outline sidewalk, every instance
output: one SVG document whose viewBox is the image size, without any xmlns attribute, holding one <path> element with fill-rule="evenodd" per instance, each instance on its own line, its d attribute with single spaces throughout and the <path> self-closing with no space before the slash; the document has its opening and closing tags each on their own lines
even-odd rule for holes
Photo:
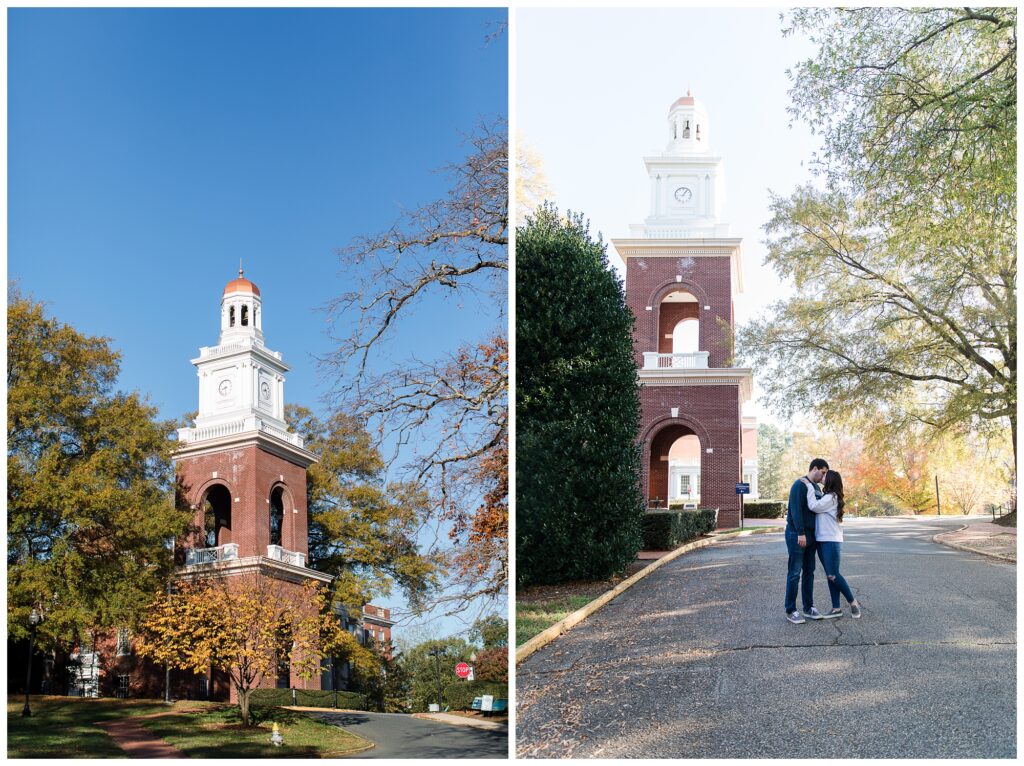
<svg viewBox="0 0 1024 766">
<path fill-rule="evenodd" d="M 468 726 L 482 729 L 507 731 L 508 727 L 507 723 L 500 723 L 496 721 L 491 721 L 444 713 L 415 713 L 411 715 L 416 718 L 429 719 L 453 725 Z"/>
<path fill-rule="evenodd" d="M 180 750 L 164 740 L 155 736 L 148 730 L 136 722 L 137 718 L 149 718 L 156 717 L 151 715 L 131 718 L 125 718 L 96 724 L 106 731 L 113 741 L 126 752 L 129 758 L 186 758 L 187 756 Z"/>
<path fill-rule="evenodd" d="M 1013 527 L 1003 527 L 990 522 L 971 522 L 961 529 L 935 535 L 934 540 L 947 546 L 1005 560 L 1016 562 L 1017 540 L 1017 529 Z"/>
</svg>

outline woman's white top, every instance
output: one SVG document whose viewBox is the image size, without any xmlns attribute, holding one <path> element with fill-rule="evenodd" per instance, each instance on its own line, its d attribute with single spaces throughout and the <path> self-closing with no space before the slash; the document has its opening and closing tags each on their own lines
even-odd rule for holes
<svg viewBox="0 0 1024 766">
<path fill-rule="evenodd" d="M 813 486 L 808 486 L 808 508 L 815 513 L 815 539 L 820 542 L 843 542 L 843 533 L 837 518 L 838 501 L 834 493 L 827 493 L 817 500 Z"/>
</svg>

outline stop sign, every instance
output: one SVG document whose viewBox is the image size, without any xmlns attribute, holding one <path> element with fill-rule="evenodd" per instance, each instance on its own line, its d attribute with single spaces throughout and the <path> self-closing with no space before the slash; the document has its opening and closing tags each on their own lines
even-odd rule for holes
<svg viewBox="0 0 1024 766">
<path fill-rule="evenodd" d="M 459 662 L 455 668 L 455 672 L 458 677 L 463 679 L 467 678 L 470 674 L 471 669 L 469 665 L 464 662 Z"/>
</svg>

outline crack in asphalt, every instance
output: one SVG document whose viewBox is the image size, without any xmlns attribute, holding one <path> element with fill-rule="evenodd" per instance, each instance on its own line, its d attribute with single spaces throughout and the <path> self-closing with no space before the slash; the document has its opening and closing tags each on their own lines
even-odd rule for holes
<svg viewBox="0 0 1024 766">
<path fill-rule="evenodd" d="M 581 666 L 590 671 L 637 662 L 649 662 L 654 659 L 670 660 L 675 657 L 684 657 L 692 659 L 709 659 L 717 655 L 758 650 L 774 650 L 820 648 L 863 648 L 897 646 L 948 646 L 971 647 L 1016 646 L 1017 641 L 935 641 L 917 640 L 838 642 L 843 635 L 836 624 L 838 636 L 831 643 L 774 644 L 756 644 L 698 650 L 689 652 L 669 652 L 641 657 L 624 657 L 597 663 L 587 663 L 583 657 L 574 661 L 568 666 L 546 669 L 520 668 L 519 673 L 523 676 L 546 676 L 574 672 Z"/>
</svg>

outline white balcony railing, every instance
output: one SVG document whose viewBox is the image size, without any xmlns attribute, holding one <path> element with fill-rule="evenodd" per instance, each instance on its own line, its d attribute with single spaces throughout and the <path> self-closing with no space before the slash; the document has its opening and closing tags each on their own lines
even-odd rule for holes
<svg viewBox="0 0 1024 766">
<path fill-rule="evenodd" d="M 653 352 L 643 352 L 644 361 L 643 369 L 708 369 L 709 352 L 704 351 L 686 353 L 664 354 Z"/>
<path fill-rule="evenodd" d="M 186 565 L 192 565 L 213 563 L 237 559 L 238 557 L 238 544 L 230 543 L 216 547 L 208 548 L 190 549 L 186 550 Z"/>
<path fill-rule="evenodd" d="M 267 558 L 300 567 L 306 567 L 306 555 L 298 552 L 289 551 L 278 545 L 267 545 Z"/>
</svg>

